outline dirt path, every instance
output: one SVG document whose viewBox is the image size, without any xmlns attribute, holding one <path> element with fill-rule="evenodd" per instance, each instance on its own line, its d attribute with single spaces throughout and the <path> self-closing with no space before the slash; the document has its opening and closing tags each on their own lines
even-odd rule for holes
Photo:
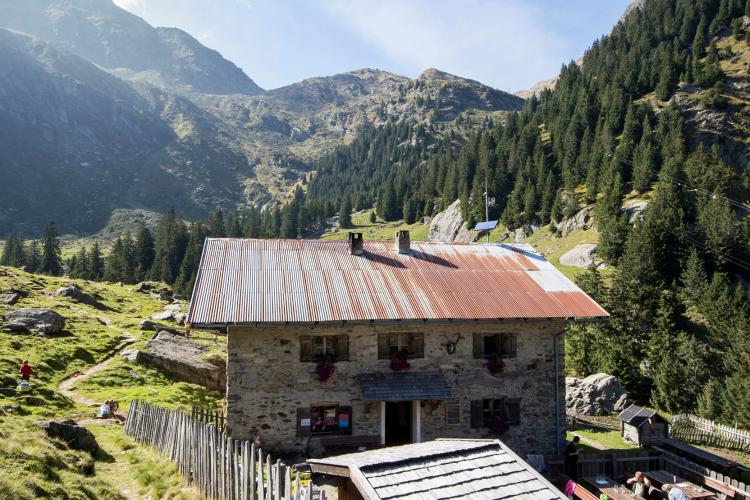
<svg viewBox="0 0 750 500">
<path fill-rule="evenodd" d="M 76 383 L 84 379 L 92 374 L 102 370 L 124 349 L 137 340 L 136 336 L 126 330 L 111 324 L 110 318 L 106 317 L 101 317 L 100 319 L 104 324 L 108 328 L 118 332 L 124 336 L 126 339 L 101 362 L 86 369 L 82 372 L 78 372 L 61 382 L 58 387 L 58 392 L 71 399 L 79 404 L 89 406 L 95 406 L 101 403 L 81 395 L 76 392 L 73 387 Z"/>
</svg>

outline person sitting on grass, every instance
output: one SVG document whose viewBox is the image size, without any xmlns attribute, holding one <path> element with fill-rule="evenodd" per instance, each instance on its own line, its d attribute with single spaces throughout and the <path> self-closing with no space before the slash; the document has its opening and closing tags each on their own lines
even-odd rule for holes
<svg viewBox="0 0 750 500">
<path fill-rule="evenodd" d="M 24 360 L 20 368 L 21 381 L 22 380 L 29 381 L 31 375 L 33 371 L 29 364 L 28 365 L 28 360 Z"/>
</svg>

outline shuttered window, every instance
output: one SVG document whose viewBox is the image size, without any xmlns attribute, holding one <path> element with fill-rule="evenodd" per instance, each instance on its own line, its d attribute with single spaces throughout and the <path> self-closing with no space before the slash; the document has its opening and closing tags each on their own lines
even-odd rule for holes
<svg viewBox="0 0 750 500">
<path fill-rule="evenodd" d="M 519 425 L 521 420 L 520 409 L 521 404 L 519 398 L 502 398 L 498 399 L 491 399 L 475 400 L 471 402 L 471 428 L 496 428 L 497 419 L 501 419 L 508 425 Z"/>
<path fill-rule="evenodd" d="M 461 407 L 459 401 L 447 401 L 445 404 L 445 417 L 446 425 L 453 426 L 460 425 L 461 421 Z"/>
<path fill-rule="evenodd" d="M 326 354 L 332 355 L 336 361 L 349 361 L 349 339 L 348 335 L 343 334 L 341 335 L 306 335 L 300 336 L 300 361 L 305 362 L 313 362 L 320 356 Z"/>
<path fill-rule="evenodd" d="M 516 334 L 510 333 L 500 333 L 494 334 L 474 333 L 473 344 L 474 358 L 480 359 L 490 356 L 495 356 L 503 358 L 510 358 L 516 356 Z"/>
<path fill-rule="evenodd" d="M 390 359 L 392 355 L 402 350 L 407 352 L 408 358 L 424 358 L 424 333 L 403 333 L 399 334 L 381 333 L 378 337 L 378 359 Z"/>
</svg>

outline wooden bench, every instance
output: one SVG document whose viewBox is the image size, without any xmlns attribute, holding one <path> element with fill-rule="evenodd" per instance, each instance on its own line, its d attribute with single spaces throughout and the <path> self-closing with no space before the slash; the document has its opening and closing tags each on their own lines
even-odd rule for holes
<svg viewBox="0 0 750 500">
<path fill-rule="evenodd" d="M 590 492 L 586 489 L 579 483 L 576 483 L 577 485 L 572 496 L 581 500 L 599 500 L 599 497 Z M 567 475 L 563 474 L 559 474 L 557 480 L 558 487 L 563 493 L 567 484 L 570 479 Z"/>
<path fill-rule="evenodd" d="M 329 437 L 321 438 L 321 444 L 325 449 L 327 453 L 335 450 L 350 450 L 353 448 L 365 447 L 369 449 L 380 447 L 381 440 L 380 436 L 331 436 Z"/>
<path fill-rule="evenodd" d="M 737 493 L 737 491 L 729 485 L 727 485 L 717 480 L 694 471 L 684 468 L 680 468 L 680 474 L 687 479 L 699 485 L 705 486 L 724 495 L 727 498 L 734 498 Z"/>
</svg>

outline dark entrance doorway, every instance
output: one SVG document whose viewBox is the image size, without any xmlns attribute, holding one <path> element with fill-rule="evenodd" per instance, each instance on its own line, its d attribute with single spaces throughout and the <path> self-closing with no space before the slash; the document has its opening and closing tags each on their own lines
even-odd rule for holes
<svg viewBox="0 0 750 500">
<path fill-rule="evenodd" d="M 387 446 L 408 444 L 412 442 L 411 430 L 412 424 L 412 401 L 403 401 L 401 402 L 386 402 L 385 417 L 385 441 Z"/>
</svg>

